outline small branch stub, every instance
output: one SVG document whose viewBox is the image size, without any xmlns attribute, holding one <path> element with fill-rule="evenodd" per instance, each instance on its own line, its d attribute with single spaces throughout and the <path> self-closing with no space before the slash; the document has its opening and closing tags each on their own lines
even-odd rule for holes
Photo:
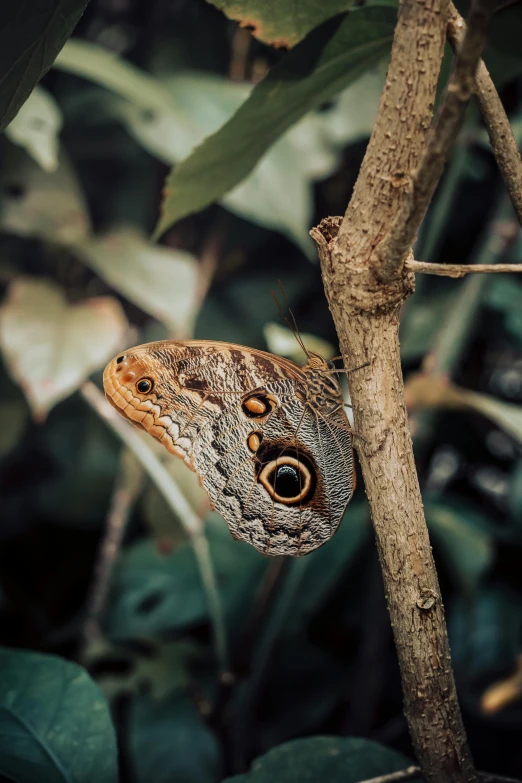
<svg viewBox="0 0 522 783">
<path fill-rule="evenodd" d="M 424 611 L 428 611 L 433 608 L 436 602 L 438 597 L 436 593 L 429 589 L 423 589 L 421 594 L 417 601 L 417 607 Z"/>
<path fill-rule="evenodd" d="M 460 278 L 468 274 L 475 273 L 489 274 L 494 273 L 522 273 L 522 264 L 471 264 L 467 265 L 430 263 L 412 260 L 407 262 L 407 267 L 412 271 L 416 273 L 430 274 L 455 278 Z"/>
</svg>

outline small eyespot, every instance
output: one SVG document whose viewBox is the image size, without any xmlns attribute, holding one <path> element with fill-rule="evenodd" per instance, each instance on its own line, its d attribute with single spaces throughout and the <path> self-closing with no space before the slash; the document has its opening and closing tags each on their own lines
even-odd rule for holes
<svg viewBox="0 0 522 783">
<path fill-rule="evenodd" d="M 271 395 L 261 390 L 251 393 L 250 393 L 242 400 L 241 405 L 243 413 L 250 419 L 257 418 L 263 418 L 273 411 L 277 404 L 277 400 Z"/>
<path fill-rule="evenodd" d="M 121 364 L 124 360 L 126 358 L 125 355 L 120 355 L 116 360 L 116 364 Z"/>
<path fill-rule="evenodd" d="M 143 378 L 137 382 L 136 387 L 139 392 L 145 394 L 151 391 L 153 387 L 153 381 L 148 378 Z"/>
<path fill-rule="evenodd" d="M 260 446 L 263 439 L 263 432 L 252 432 L 247 439 L 247 446 L 253 453 L 257 452 Z"/>
</svg>

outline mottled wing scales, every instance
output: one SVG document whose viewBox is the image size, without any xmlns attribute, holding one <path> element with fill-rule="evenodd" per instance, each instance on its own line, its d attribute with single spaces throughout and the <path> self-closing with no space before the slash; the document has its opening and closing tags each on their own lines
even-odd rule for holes
<svg viewBox="0 0 522 783">
<path fill-rule="evenodd" d="M 197 473 L 215 509 L 224 517 L 234 537 L 248 542 L 267 555 L 303 555 L 319 546 L 331 537 L 339 525 L 352 492 L 353 455 L 346 417 L 342 409 L 325 418 L 308 403 L 303 392 L 307 379 L 301 368 L 290 361 L 234 345 L 201 341 L 153 343 L 133 349 L 109 364 L 104 373 L 104 383 L 108 399 L 129 420 L 145 429 Z M 285 476 L 278 469 L 285 461 L 306 466 L 299 474 L 298 495 L 304 485 L 307 493 L 301 500 L 274 500 L 283 492 Z M 242 404 L 245 395 L 260 389 L 275 407 L 260 418 L 252 417 Z M 152 379 L 153 387 L 149 394 L 141 395 L 135 385 L 142 378 Z M 268 477 L 263 485 L 259 477 L 265 466 Z"/>
</svg>

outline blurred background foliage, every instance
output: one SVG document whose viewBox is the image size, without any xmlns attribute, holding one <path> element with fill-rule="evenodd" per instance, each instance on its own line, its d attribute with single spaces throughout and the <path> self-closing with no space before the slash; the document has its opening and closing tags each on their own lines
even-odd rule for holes
<svg viewBox="0 0 522 783">
<path fill-rule="evenodd" d="M 0 349 L 0 479 L 2 509 L 0 563 L 0 771 L 6 781 L 92 781 L 212 783 L 237 774 L 236 781 L 354 781 L 407 766 L 412 753 L 401 705 L 400 681 L 362 480 L 335 539 L 301 561 L 269 561 L 245 544 L 233 541 L 220 517 L 210 513 L 194 475 L 135 430 L 130 437 L 106 421 L 97 392 L 104 364 L 125 346 L 167 337 L 219 339 L 265 349 L 303 361 L 269 293 L 281 281 L 308 345 L 328 356 L 339 353 L 309 229 L 325 216 L 344 213 L 376 114 L 395 18 L 393 2 L 374 2 L 328 21 L 351 2 L 295 3 L 215 0 L 92 0 L 56 61 L 32 93 L 34 83 L 60 50 L 86 2 L 60 2 L 63 30 L 41 22 L 50 0 L 40 0 L 41 19 L 28 2 L 4 3 L 0 62 L 8 73 L 0 109 L 6 129 L 0 141 Z M 508 775 L 522 774 L 522 283 L 514 276 L 483 276 L 461 279 L 421 278 L 401 317 L 401 346 L 420 481 L 447 614 L 456 678 L 472 750 L 479 768 Z M 476 106 L 472 106 L 416 245 L 416 259 L 445 263 L 522 261 L 522 239 L 500 180 Z M 522 141 L 522 8 L 506 2 L 497 13 L 486 58 L 518 137 Z M 149 240 L 159 221 L 160 244 Z M 450 70 L 449 49 L 440 85 Z"/>
</svg>

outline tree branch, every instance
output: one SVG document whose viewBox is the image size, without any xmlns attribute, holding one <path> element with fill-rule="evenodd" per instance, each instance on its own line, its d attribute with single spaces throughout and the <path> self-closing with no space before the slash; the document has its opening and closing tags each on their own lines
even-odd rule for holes
<svg viewBox="0 0 522 783">
<path fill-rule="evenodd" d="M 438 76 L 446 35 L 447 10 L 445 0 L 403 0 L 400 6 L 389 68 L 375 126 L 353 195 L 341 225 L 336 217 L 327 219 L 311 233 L 318 246 L 326 294 L 334 318 L 346 367 L 370 366 L 348 376 L 354 415 L 354 430 L 360 434 L 358 450 L 375 532 L 403 684 L 404 708 L 416 754 L 426 783 L 470 783 L 478 780 L 468 748 L 457 699 L 440 591 L 427 530 L 412 449 L 400 362 L 398 328 L 400 307 L 414 286 L 414 273 L 407 267 L 388 284 L 375 278 L 374 250 L 381 243 L 401 211 L 412 173 L 419 170 L 431 122 Z"/>
<path fill-rule="evenodd" d="M 475 80 L 475 93 L 488 133 L 491 147 L 518 218 L 519 222 L 522 226 L 522 159 L 512 129 L 497 91 L 484 62 L 480 60 L 477 68 Z M 448 38 L 453 48 L 457 49 L 462 44 L 466 29 L 466 24 L 451 1 L 449 0 Z"/>
<path fill-rule="evenodd" d="M 416 273 L 430 274 L 455 278 L 459 278 L 471 273 L 522 273 L 522 264 L 470 264 L 466 265 L 454 264 L 446 264 L 432 263 L 411 260 L 407 262 L 407 268 Z"/>
<path fill-rule="evenodd" d="M 496 6 L 496 0 L 474 0 L 468 19 L 468 26 L 451 76 L 425 150 L 401 208 L 385 239 L 377 248 L 374 263 L 376 276 L 383 282 L 390 282 L 399 276 L 440 178 L 445 164 L 461 125 L 464 113 L 474 88 L 475 71 L 486 42 L 487 31 Z"/>
</svg>

